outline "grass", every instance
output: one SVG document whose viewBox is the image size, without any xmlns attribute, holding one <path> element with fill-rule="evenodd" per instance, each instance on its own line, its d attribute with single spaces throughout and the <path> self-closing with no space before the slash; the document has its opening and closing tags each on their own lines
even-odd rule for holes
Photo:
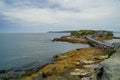
<svg viewBox="0 0 120 80">
<path fill-rule="evenodd" d="M 93 30 L 77 30 L 79 31 L 75 31 L 71 32 L 71 35 L 90 35 L 94 34 L 95 31 Z"/>
<path fill-rule="evenodd" d="M 108 58 L 107 59 L 111 57 L 116 51 L 115 50 L 113 51 L 109 51 L 108 54 Z"/>
</svg>

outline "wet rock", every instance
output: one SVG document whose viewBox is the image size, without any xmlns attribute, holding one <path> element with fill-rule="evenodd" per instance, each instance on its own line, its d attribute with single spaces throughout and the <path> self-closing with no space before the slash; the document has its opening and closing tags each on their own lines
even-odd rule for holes
<svg viewBox="0 0 120 80">
<path fill-rule="evenodd" d="M 10 71 L 11 70 L 6 70 L 8 69 L 4 70 L 0 70 L 0 74 L 4 74 Z"/>
<path fill-rule="evenodd" d="M 53 56 L 54 60 L 56 61 L 64 59 L 68 57 L 69 56 L 63 55 L 58 55 L 60 54 Z"/>
</svg>

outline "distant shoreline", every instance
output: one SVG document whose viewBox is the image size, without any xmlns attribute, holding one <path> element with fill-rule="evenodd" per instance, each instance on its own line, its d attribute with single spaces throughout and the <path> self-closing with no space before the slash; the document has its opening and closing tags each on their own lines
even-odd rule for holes
<svg viewBox="0 0 120 80">
<path fill-rule="evenodd" d="M 70 33 L 76 30 L 69 30 L 67 31 L 49 31 L 46 33 Z M 120 33 L 120 32 L 116 31 L 111 31 L 109 32 L 116 33 Z M 107 29 L 107 31 L 108 31 L 108 30 Z"/>
<path fill-rule="evenodd" d="M 72 31 L 49 31 L 46 33 L 70 33 L 74 31 Z"/>
</svg>

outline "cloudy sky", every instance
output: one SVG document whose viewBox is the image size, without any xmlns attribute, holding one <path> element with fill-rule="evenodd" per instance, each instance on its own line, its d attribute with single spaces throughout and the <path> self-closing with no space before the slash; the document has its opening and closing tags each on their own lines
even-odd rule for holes
<svg viewBox="0 0 120 80">
<path fill-rule="evenodd" d="M 40 32 L 55 31 L 55 30 L 59 31 L 64 30 L 86 29 L 108 29 L 112 30 L 113 28 L 113 26 L 116 30 L 119 26 L 120 28 L 120 0 L 0 0 L 0 33 L 8 32 L 12 33 L 17 32 Z"/>
</svg>

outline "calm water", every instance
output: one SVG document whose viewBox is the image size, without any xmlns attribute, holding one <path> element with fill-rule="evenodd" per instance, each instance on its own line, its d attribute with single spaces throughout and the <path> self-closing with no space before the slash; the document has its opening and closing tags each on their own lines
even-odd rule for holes
<svg viewBox="0 0 120 80">
<path fill-rule="evenodd" d="M 29 68 L 45 64 L 45 63 L 50 62 L 52 61 L 52 57 L 54 54 L 61 53 L 68 51 L 72 49 L 74 49 L 84 47 L 89 47 L 88 45 L 80 44 L 75 44 L 64 42 L 51 42 L 52 39 L 56 37 L 59 37 L 63 35 L 69 35 L 66 33 L 67 34 L 63 33 L 51 33 L 47 34 L 47 33 L 42 34 L 38 33 L 32 33 L 34 34 L 30 33 L 30 34 L 28 33 L 24 34 L 20 33 L 22 34 L 0 34 L 0 69 L 13 68 L 20 67 Z"/>
</svg>

